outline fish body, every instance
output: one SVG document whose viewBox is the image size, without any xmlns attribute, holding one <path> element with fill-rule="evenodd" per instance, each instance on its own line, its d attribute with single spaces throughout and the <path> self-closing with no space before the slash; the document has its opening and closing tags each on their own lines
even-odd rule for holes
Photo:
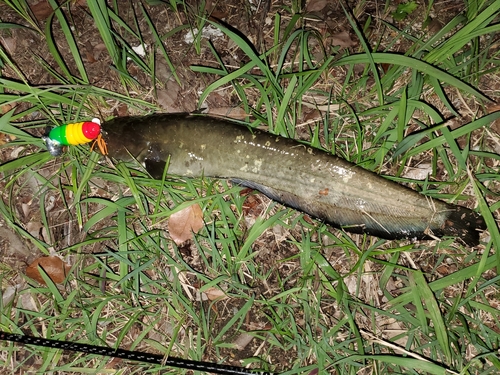
<svg viewBox="0 0 500 375">
<path fill-rule="evenodd" d="M 167 159 L 169 174 L 190 177 L 211 177 L 229 179 L 237 183 L 260 191 L 272 199 L 297 209 L 332 225 L 353 233 L 364 233 L 387 239 L 426 239 L 445 236 L 456 236 L 469 245 L 477 245 L 479 241 L 479 230 L 486 228 L 483 218 L 472 210 L 427 197 L 324 151 L 293 140 L 217 118 L 185 114 L 155 114 L 150 116 L 116 118 L 102 124 L 103 137 L 108 146 L 109 156 L 119 160 L 130 161 L 135 159 L 144 164 L 148 172 L 155 178 L 162 178 Z"/>
</svg>

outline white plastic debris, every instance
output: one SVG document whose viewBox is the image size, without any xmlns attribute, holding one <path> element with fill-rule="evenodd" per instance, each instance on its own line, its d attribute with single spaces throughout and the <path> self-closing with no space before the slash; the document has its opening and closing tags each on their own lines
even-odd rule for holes
<svg viewBox="0 0 500 375">
<path fill-rule="evenodd" d="M 206 25 L 201 31 L 201 35 L 203 38 L 210 39 L 216 39 L 224 36 L 223 32 L 220 30 L 210 25 Z M 192 44 L 197 35 L 198 35 L 199 31 L 197 28 L 193 28 L 193 29 L 187 32 L 187 33 L 184 37 L 184 42 L 188 44 Z"/>
<path fill-rule="evenodd" d="M 145 49 L 147 46 L 143 44 L 139 45 L 135 47 L 132 47 L 133 51 L 136 52 L 139 56 L 144 57 L 145 55 Z"/>
<path fill-rule="evenodd" d="M 138 56 L 143 57 L 145 56 L 146 52 L 147 44 L 141 44 L 137 46 L 132 46 L 132 49 Z M 132 59 L 128 57 L 127 56 L 127 61 L 131 61 Z"/>
</svg>

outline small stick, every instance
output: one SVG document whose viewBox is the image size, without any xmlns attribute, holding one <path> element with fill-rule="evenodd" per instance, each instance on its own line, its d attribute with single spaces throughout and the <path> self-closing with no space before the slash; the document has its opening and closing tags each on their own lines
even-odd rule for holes
<svg viewBox="0 0 500 375">
<path fill-rule="evenodd" d="M 254 371 L 240 367 L 219 364 L 208 362 L 187 360 L 185 359 L 142 352 L 125 350 L 68 341 L 62 341 L 9 333 L 0 331 L 0 340 L 15 342 L 22 344 L 53 348 L 77 352 L 107 356 L 146 363 L 157 364 L 178 368 L 191 370 L 202 371 L 225 375 L 277 375 L 272 373 L 263 371 Z"/>
</svg>

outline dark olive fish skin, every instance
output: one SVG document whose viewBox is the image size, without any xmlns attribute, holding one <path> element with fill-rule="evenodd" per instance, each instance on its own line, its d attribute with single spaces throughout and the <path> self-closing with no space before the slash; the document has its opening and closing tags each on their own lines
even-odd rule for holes
<svg viewBox="0 0 500 375">
<path fill-rule="evenodd" d="M 190 177 L 213 177 L 230 179 L 240 184 L 260 191 L 272 199 L 307 213 L 334 226 L 356 233 L 364 233 L 387 239 L 429 239 L 435 237 L 454 236 L 471 246 L 479 244 L 479 231 L 485 229 L 485 222 L 480 215 L 464 207 L 452 205 L 427 197 L 321 150 L 309 147 L 299 142 L 216 118 L 185 114 L 155 114 L 150 116 L 116 118 L 102 124 L 103 136 L 108 146 L 109 156 L 118 160 L 130 161 L 134 158 L 143 163 L 153 178 L 161 178 L 166 162 L 170 158 L 168 174 Z"/>
</svg>

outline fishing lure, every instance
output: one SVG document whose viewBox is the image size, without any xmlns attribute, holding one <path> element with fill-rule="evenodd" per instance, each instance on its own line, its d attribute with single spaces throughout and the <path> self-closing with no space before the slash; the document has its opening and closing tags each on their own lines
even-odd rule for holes
<svg viewBox="0 0 500 375">
<path fill-rule="evenodd" d="M 99 119 L 94 119 L 91 121 L 72 123 L 63 125 L 53 128 L 47 136 L 43 137 L 49 152 L 52 156 L 59 156 L 62 154 L 63 146 L 84 144 L 93 141 L 91 151 L 97 144 L 102 154 L 107 155 L 107 147 L 101 135 L 101 128 Z"/>
</svg>

